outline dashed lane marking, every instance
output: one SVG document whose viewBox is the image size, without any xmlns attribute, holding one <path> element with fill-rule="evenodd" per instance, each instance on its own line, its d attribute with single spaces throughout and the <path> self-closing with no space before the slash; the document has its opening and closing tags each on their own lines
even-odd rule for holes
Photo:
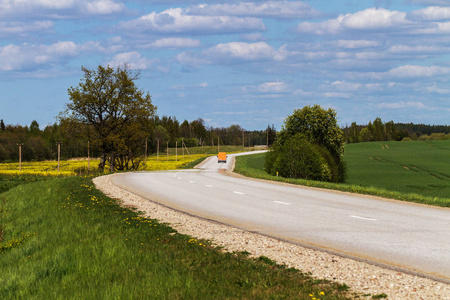
<svg viewBox="0 0 450 300">
<path fill-rule="evenodd" d="M 359 219 L 371 221 L 376 221 L 377 219 L 370 218 L 358 216 L 352 215 L 351 215 L 348 217 Z"/>
</svg>

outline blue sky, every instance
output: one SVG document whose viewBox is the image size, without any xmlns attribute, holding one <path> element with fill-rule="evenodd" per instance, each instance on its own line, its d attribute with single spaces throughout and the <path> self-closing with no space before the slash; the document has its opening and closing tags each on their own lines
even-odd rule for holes
<svg viewBox="0 0 450 300">
<path fill-rule="evenodd" d="M 176 116 L 180 121 L 203 118 L 208 126 L 221 127 L 237 124 L 248 130 L 265 129 L 271 123 L 279 130 L 285 117 L 302 106 L 317 104 L 335 109 L 342 126 L 355 122 L 365 124 L 379 116 L 384 121 L 450 125 L 450 0 L 387 0 L 363 1 L 359 0 L 259 1 L 106 0 L 0 0 L 0 118 L 7 124 L 29 125 L 34 119 L 43 127 L 52 123 L 68 101 L 67 88 L 78 85 L 82 77 L 81 66 L 93 69 L 100 65 L 117 66 L 127 62 L 131 68 L 142 70 L 139 87 L 150 93 L 160 115 Z"/>
</svg>

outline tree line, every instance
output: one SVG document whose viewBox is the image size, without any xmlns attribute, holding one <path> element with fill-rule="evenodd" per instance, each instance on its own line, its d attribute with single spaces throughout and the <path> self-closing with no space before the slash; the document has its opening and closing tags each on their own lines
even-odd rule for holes
<svg viewBox="0 0 450 300">
<path fill-rule="evenodd" d="M 376 141 L 399 141 L 441 139 L 450 139 L 450 126 L 444 125 L 431 125 L 407 123 L 394 123 L 393 121 L 383 122 L 380 118 L 376 118 L 373 122 L 369 121 L 368 125 L 357 125 L 355 121 L 349 126 L 342 128 L 347 143 L 354 143 Z"/>
<path fill-rule="evenodd" d="M 218 141 L 221 145 L 243 145 L 247 147 L 253 147 L 259 145 L 273 144 L 276 136 L 276 130 L 273 124 L 264 130 L 247 131 L 238 125 L 232 125 L 228 127 L 207 127 L 203 119 L 197 119 L 190 122 L 186 120 L 180 123 L 175 116 L 157 116 L 149 122 L 150 131 L 148 135 L 141 138 L 140 145 L 141 155 L 145 154 L 146 141 L 148 154 L 157 153 L 158 138 L 161 152 L 166 150 L 168 144 L 170 149 L 176 146 L 181 147 L 183 142 L 186 147 L 209 146 L 217 146 Z M 29 161 L 55 160 L 57 156 L 57 143 L 62 143 L 61 154 L 63 159 L 87 157 L 88 146 L 91 157 L 101 157 L 101 150 L 92 142 L 88 144 L 88 139 L 81 136 L 63 122 L 56 123 L 41 128 L 37 121 L 32 121 L 29 126 L 5 124 L 0 119 L 0 162 L 7 162 L 18 161 L 19 157 L 18 144 L 23 144 L 22 151 L 22 161 Z"/>
</svg>

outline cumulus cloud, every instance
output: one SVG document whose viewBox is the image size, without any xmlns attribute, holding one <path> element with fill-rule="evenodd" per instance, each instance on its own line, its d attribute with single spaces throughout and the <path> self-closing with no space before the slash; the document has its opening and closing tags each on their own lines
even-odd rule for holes
<svg viewBox="0 0 450 300">
<path fill-rule="evenodd" d="M 406 18 L 407 13 L 396 11 L 392 11 L 381 8 L 370 8 L 365 10 L 350 14 L 341 15 L 335 19 L 317 23 L 305 22 L 300 23 L 297 28 L 299 32 L 318 34 L 329 34 L 336 33 L 347 30 L 384 30 L 392 28 L 397 28 L 408 24 L 409 22 Z"/>
<path fill-rule="evenodd" d="M 446 67 L 434 66 L 428 66 L 408 65 L 397 67 L 388 71 L 387 75 L 398 78 L 417 78 L 430 77 L 448 74 L 450 74 L 450 68 Z"/>
<path fill-rule="evenodd" d="M 163 38 L 150 43 L 145 45 L 144 47 L 147 48 L 195 48 L 200 46 L 201 44 L 200 40 L 185 38 Z"/>
<path fill-rule="evenodd" d="M 383 109 L 403 109 L 410 108 L 421 109 L 425 108 L 425 106 L 422 102 L 404 101 L 399 101 L 401 102 L 396 102 L 390 103 L 384 102 L 377 104 L 378 108 Z"/>
<path fill-rule="evenodd" d="M 11 44 L 0 48 L 0 60 L 2 63 L 0 66 L 0 71 L 19 71 L 51 66 L 64 61 L 64 60 L 77 55 L 79 48 L 76 44 L 70 41 L 63 41 L 48 45 L 36 45 L 24 44 L 19 46 Z"/>
<path fill-rule="evenodd" d="M 408 17 L 412 19 L 421 20 L 431 21 L 450 20 L 450 7 L 445 7 L 431 6 L 426 8 L 414 11 L 409 14 Z"/>
<path fill-rule="evenodd" d="M 56 0 L 0 0 L 0 16 L 4 18 L 13 18 L 15 19 L 23 17 L 42 17 L 58 19 L 78 17 L 84 15 L 107 15 L 119 13 L 125 11 L 125 4 L 110 0 Z"/>
<path fill-rule="evenodd" d="M 217 4 L 213 5 L 203 4 L 191 7 L 187 9 L 187 14 L 218 16 L 222 15 L 237 16 L 251 16 L 261 18 L 291 19 L 300 19 L 321 17 L 324 14 L 315 9 L 308 4 L 300 1 L 263 1 L 261 2 L 242 2 L 226 4 Z"/>
<path fill-rule="evenodd" d="M 37 21 L 33 22 L 0 22 L 0 37 L 11 36 L 27 36 L 31 33 L 48 31 L 54 27 L 54 23 L 50 21 Z"/>
<path fill-rule="evenodd" d="M 121 66 L 126 65 L 131 69 L 148 69 L 152 64 L 154 62 L 142 56 L 139 52 L 135 51 L 130 51 L 132 52 L 126 52 L 115 55 L 113 59 L 108 62 L 107 65 L 109 65 L 114 68 L 117 67 Z"/>
<path fill-rule="evenodd" d="M 272 60 L 279 61 L 284 60 L 287 56 L 287 51 L 285 50 L 285 46 L 279 47 L 281 48 L 277 50 L 264 42 L 250 43 L 238 42 L 229 42 L 231 43 L 219 44 L 207 50 L 205 53 L 209 57 L 218 59 L 223 58 L 233 59 L 240 60 L 248 61 L 263 60 Z"/>
<path fill-rule="evenodd" d="M 369 48 L 379 47 L 382 43 L 380 41 L 362 40 L 339 40 L 333 43 L 335 45 L 340 48 L 350 49 Z"/>
<path fill-rule="evenodd" d="M 292 92 L 292 87 L 288 84 L 282 81 L 275 81 L 273 82 L 267 82 L 257 85 L 250 85 L 244 86 L 243 85 L 242 90 L 247 93 L 255 93 L 255 92 L 263 94 L 283 94 L 287 93 Z"/>
<path fill-rule="evenodd" d="M 227 33 L 253 31 L 261 31 L 266 29 L 261 19 L 250 17 L 218 16 L 188 15 L 182 8 L 171 8 L 160 13 L 152 12 L 137 19 L 122 23 L 120 28 L 133 32 L 178 33 Z"/>
</svg>

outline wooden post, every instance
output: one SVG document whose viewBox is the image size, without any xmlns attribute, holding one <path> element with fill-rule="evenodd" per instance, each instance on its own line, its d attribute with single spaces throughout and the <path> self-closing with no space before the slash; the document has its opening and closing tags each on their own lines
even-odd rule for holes
<svg viewBox="0 0 450 300">
<path fill-rule="evenodd" d="M 57 143 L 58 147 L 58 164 L 57 171 L 60 172 L 60 156 L 61 144 L 63 143 L 59 142 Z"/>
<path fill-rule="evenodd" d="M 21 166 L 22 158 L 21 160 L 22 152 L 22 146 L 25 144 L 19 143 L 16 144 L 19 146 L 19 172 L 21 172 Z"/>
<path fill-rule="evenodd" d="M 244 130 L 243 128 L 242 133 L 243 146 L 245 149 L 245 139 L 244 134 Z"/>
<path fill-rule="evenodd" d="M 177 140 L 176 142 L 176 162 L 177 160 Z"/>
<path fill-rule="evenodd" d="M 217 142 L 218 150 L 218 154 L 220 151 L 219 138 L 218 136 L 218 144 Z"/>
<path fill-rule="evenodd" d="M 169 142 L 167 142 L 167 152 L 166 150 L 167 154 L 167 162 L 169 159 Z"/>
<path fill-rule="evenodd" d="M 157 141 L 157 161 L 159 161 L 159 138 Z"/>
</svg>

